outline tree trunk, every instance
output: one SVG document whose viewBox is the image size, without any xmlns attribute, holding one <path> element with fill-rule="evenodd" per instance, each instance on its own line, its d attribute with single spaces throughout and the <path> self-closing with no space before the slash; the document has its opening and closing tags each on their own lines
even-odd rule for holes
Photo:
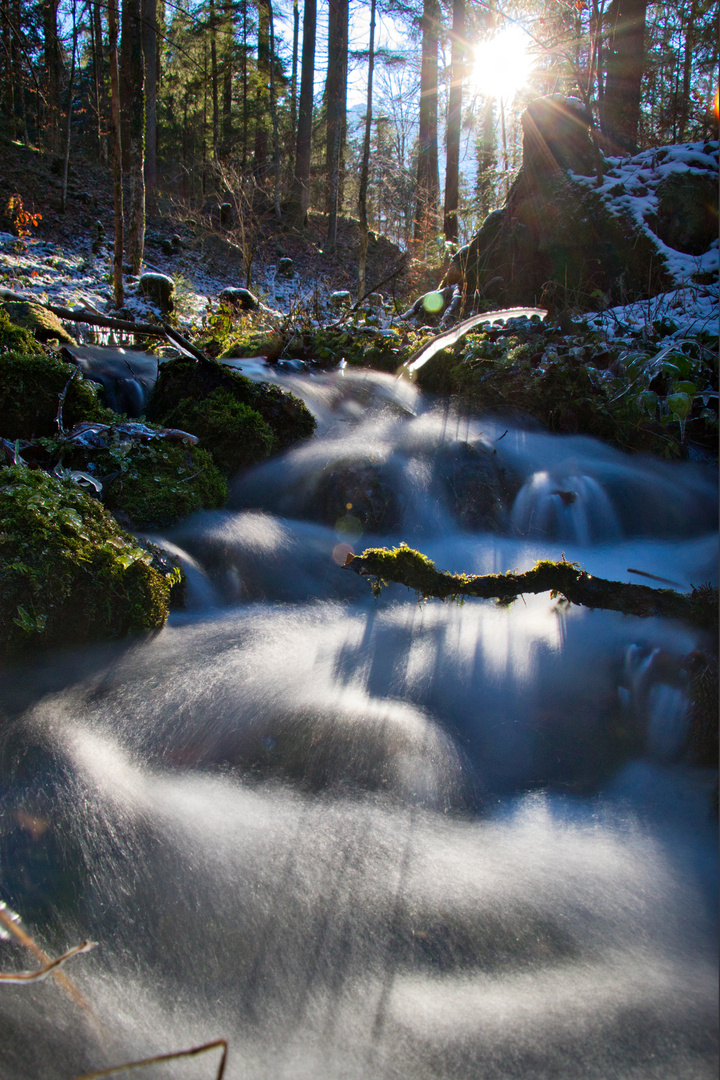
<svg viewBox="0 0 720 1080">
<path fill-rule="evenodd" d="M 375 55 L 374 44 L 376 13 L 376 0 L 372 0 L 371 9 L 368 60 L 368 78 L 365 126 L 360 181 L 358 204 L 360 221 L 360 244 L 358 274 L 358 303 L 364 299 L 366 286 L 366 266 L 368 243 L 367 197 L 372 119 L 372 102 L 374 63 Z"/>
<path fill-rule="evenodd" d="M 68 89 L 66 116 L 65 150 L 64 155 L 60 211 L 64 215 L 67 209 L 67 193 L 72 125 L 72 115 L 78 32 L 76 18 L 76 9 L 73 3 L 72 12 L 72 20 L 73 28 L 71 66 Z"/>
<path fill-rule="evenodd" d="M 116 310 L 123 306 L 124 296 L 122 269 L 123 261 L 124 223 L 122 173 L 121 119 L 118 54 L 118 15 L 117 0 L 108 0 L 108 25 L 111 96 L 114 192 L 114 256 L 113 269 L 114 301 Z"/>
<path fill-rule="evenodd" d="M 337 217 L 341 206 L 340 202 L 342 146 L 344 138 L 346 123 L 349 11 L 349 0 L 330 0 L 329 11 L 328 50 L 328 64 L 326 84 L 327 118 L 326 162 L 328 190 L 328 201 L 327 208 L 329 216 L 327 240 L 327 251 L 334 251 L 337 243 Z"/>
<path fill-rule="evenodd" d="M 275 22 L 273 15 L 272 4 L 268 1 L 268 12 L 270 19 L 270 114 L 272 118 L 273 142 L 273 163 L 275 167 L 275 188 L 274 192 L 275 202 L 275 216 L 279 222 L 283 216 L 280 207 L 280 142 L 278 134 L 277 102 L 275 91 Z"/>
<path fill-rule="evenodd" d="M 60 83 L 62 67 L 60 46 L 57 34 L 57 14 L 60 0 L 45 0 L 43 7 L 43 57 L 45 92 L 48 104 L 48 125 L 49 143 L 52 150 L 56 152 L 59 142 L 58 118 L 59 114 Z"/>
<path fill-rule="evenodd" d="M 144 143 L 145 113 L 143 56 L 141 22 L 141 0 L 124 0 L 122 12 L 122 33 L 121 54 L 123 103 L 128 141 L 126 158 L 129 211 L 128 232 L 128 258 L 134 274 L 139 273 L 143 257 L 145 224 Z"/>
<path fill-rule="evenodd" d="M 216 161 L 218 156 L 219 134 L 219 99 L 218 76 L 217 45 L 217 25 L 215 0 L 210 0 L 209 15 L 210 54 L 211 64 L 212 106 L 212 137 L 213 157 Z"/>
<path fill-rule="evenodd" d="M 414 235 L 416 240 L 424 239 L 437 228 L 437 216 L 439 193 L 438 149 L 437 138 L 437 117 L 438 41 L 441 15 L 438 0 L 424 0 L 422 20 L 421 95 L 420 100 L 416 204 Z"/>
<path fill-rule="evenodd" d="M 305 0 L 304 9 L 300 96 L 295 161 L 295 169 L 291 197 L 291 216 L 296 226 L 302 226 L 306 223 L 310 200 L 310 176 L 312 129 L 313 91 L 317 5 L 316 0 Z"/>
<path fill-rule="evenodd" d="M 148 201 L 154 203 L 157 183 L 157 90 L 158 78 L 157 19 L 156 0 L 142 0 L 143 29 L 142 34 L 146 94 L 145 161 L 144 170 L 146 194 Z"/>
<path fill-rule="evenodd" d="M 266 176 L 268 165 L 268 130 L 266 120 L 268 108 L 268 85 L 270 77 L 269 37 L 270 27 L 270 0 L 257 0 L 258 18 L 258 53 L 257 57 L 258 71 L 255 118 L 254 172 L 258 178 L 262 179 Z"/>
<path fill-rule="evenodd" d="M 234 49 L 233 51 L 234 39 L 233 6 L 230 0 L 224 0 L 223 7 L 223 27 L 226 37 L 222 67 L 222 83 L 223 87 L 222 102 L 222 136 L 221 143 L 223 156 L 229 155 L 232 149 L 233 137 L 232 120 Z"/>
<path fill-rule="evenodd" d="M 648 0 L 612 0 L 606 15 L 606 24 L 609 30 L 608 45 L 605 55 L 606 73 L 604 96 L 604 133 L 620 151 L 632 154 L 637 150 L 641 86 L 645 65 L 645 38 L 646 16 Z"/>
<path fill-rule="evenodd" d="M 451 56 L 451 82 L 449 100 L 447 131 L 447 150 L 444 216 L 444 232 L 447 240 L 454 241 L 458 238 L 459 172 L 462 89 L 465 43 L 465 0 L 453 0 L 453 14 Z"/>
</svg>

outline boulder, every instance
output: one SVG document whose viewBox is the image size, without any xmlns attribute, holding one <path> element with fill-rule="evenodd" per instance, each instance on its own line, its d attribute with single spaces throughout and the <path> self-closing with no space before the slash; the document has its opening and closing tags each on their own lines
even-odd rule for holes
<svg viewBox="0 0 720 1080">
<path fill-rule="evenodd" d="M 156 304 L 162 313 L 171 313 L 174 309 L 174 301 L 175 285 L 173 279 L 163 274 L 153 272 L 141 274 L 138 283 L 138 293 Z"/>
<path fill-rule="evenodd" d="M 523 115 L 523 163 L 503 206 L 489 215 L 472 241 L 456 254 L 441 285 L 461 285 L 467 301 L 478 300 L 486 307 L 535 304 L 556 309 L 578 307 L 584 310 L 653 296 L 672 287 L 673 281 L 650 231 L 617 196 L 625 192 L 623 184 L 604 183 L 600 188 L 592 178 L 596 162 L 602 162 L 591 138 L 590 118 L 577 100 L 554 96 L 533 101 Z"/>
<path fill-rule="evenodd" d="M 351 293 L 347 290 L 339 290 L 332 293 L 329 298 L 331 306 L 336 309 L 341 309 L 345 307 L 349 307 L 351 303 Z"/>
<path fill-rule="evenodd" d="M 258 299 L 247 288 L 239 287 L 227 287 L 220 292 L 219 296 L 219 300 L 234 307 L 244 310 L 257 310 L 260 306 Z"/>
<path fill-rule="evenodd" d="M 64 327 L 59 318 L 43 306 L 29 302 L 21 301 L 12 302 L 8 301 L 4 306 L 8 317 L 12 323 L 29 331 L 40 341 L 48 341 L 54 338 L 63 344 L 75 344 L 74 340 Z"/>
<path fill-rule="evenodd" d="M 718 238 L 718 188 L 717 175 L 710 172 L 699 173 L 689 172 L 672 172 L 661 181 L 656 192 L 658 203 L 654 232 L 669 246 L 681 252 L 693 255 L 701 255 L 707 251 L 712 241 Z"/>
<path fill-rule="evenodd" d="M 292 259 L 288 257 L 283 257 L 278 260 L 277 267 L 277 272 L 280 276 L 288 279 L 294 277 L 294 264 Z"/>
</svg>

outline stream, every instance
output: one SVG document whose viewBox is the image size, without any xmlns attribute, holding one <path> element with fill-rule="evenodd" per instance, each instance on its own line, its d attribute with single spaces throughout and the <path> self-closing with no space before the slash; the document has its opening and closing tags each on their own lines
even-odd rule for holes
<svg viewBox="0 0 720 1080">
<path fill-rule="evenodd" d="M 703 1080 L 717 1074 L 717 771 L 692 764 L 685 656 L 708 643 L 686 625 L 565 606 L 548 595 L 521 598 L 508 608 L 482 601 L 424 603 L 397 585 L 373 597 L 367 583 L 341 568 L 348 551 L 406 541 L 449 571 L 476 573 L 529 569 L 538 558 L 568 558 L 600 576 L 653 584 L 642 571 L 684 588 L 717 580 L 717 473 L 711 466 L 627 456 L 592 439 L 455 414 L 401 379 L 344 371 L 316 377 L 276 374 L 277 382 L 303 397 L 318 419 L 317 438 L 236 478 L 227 509 L 197 515 L 156 540 L 180 557 L 188 575 L 187 604 L 154 639 L 48 654 L 0 679 L 0 896 L 51 956 L 91 938 L 98 946 L 63 967 L 84 1001 L 53 978 L 30 985 L 0 985 L 0 1077 L 4 1080 L 56 1080 L 226 1037 L 230 1080 L 530 1080 Z M 217 1060 L 209 1055 L 149 1068 L 139 1075 L 201 1080 L 216 1076 Z M 13 939 L 0 942 L 3 972 L 26 970 L 38 963 Z M 249 377 L 269 378 L 261 364 L 234 362 Z"/>
</svg>

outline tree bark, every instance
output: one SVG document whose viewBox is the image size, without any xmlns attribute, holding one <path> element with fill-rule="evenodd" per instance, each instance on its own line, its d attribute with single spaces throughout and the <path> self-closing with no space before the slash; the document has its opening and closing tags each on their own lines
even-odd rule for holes
<svg viewBox="0 0 720 1080">
<path fill-rule="evenodd" d="M 45 0 L 43 7 L 43 58 L 45 90 L 48 104 L 48 122 L 50 147 L 53 151 L 57 150 L 59 141 L 58 116 L 62 62 L 61 52 L 57 32 L 57 14 L 60 0 Z"/>
<path fill-rule="evenodd" d="M 143 20 L 142 39 L 146 90 L 145 99 L 146 104 L 145 157 L 144 170 L 146 194 L 148 201 L 154 202 L 157 183 L 157 88 L 158 84 L 157 11 L 156 0 L 142 0 L 142 16 Z"/>
<path fill-rule="evenodd" d="M 275 73 L 275 44 L 274 21 L 272 6 L 268 0 L 270 54 L 269 64 L 270 70 L 270 101 L 273 137 L 274 189 L 274 209 L 276 220 L 281 220 L 280 188 L 281 180 L 279 137 L 276 96 Z"/>
<path fill-rule="evenodd" d="M 571 603 L 645 617 L 664 617 L 682 619 L 709 630 L 716 629 L 718 620 L 718 589 L 706 585 L 687 594 L 668 589 L 659 589 L 594 577 L 573 563 L 541 561 L 531 570 L 523 573 L 460 575 L 437 570 L 430 559 L 405 545 L 390 550 L 386 548 L 366 549 L 361 556 L 348 556 L 345 567 L 372 580 L 376 590 L 388 582 L 403 584 L 425 597 L 447 598 L 474 597 L 511 602 L 524 593 L 557 593 Z"/>
<path fill-rule="evenodd" d="M 270 7 L 270 0 L 257 0 L 258 18 L 258 52 L 257 57 L 258 75 L 256 97 L 255 122 L 254 167 L 255 175 L 261 180 L 266 177 L 268 165 L 268 129 L 266 119 L 268 108 L 268 86 L 270 78 L 270 54 L 269 41 L 271 12 Z"/>
<path fill-rule="evenodd" d="M 72 7 L 72 21 L 73 25 L 71 67 L 69 79 L 66 114 L 66 126 L 62 184 L 61 194 L 60 213 L 65 214 L 67 210 L 67 194 L 72 127 L 72 115 L 78 32 L 75 5 Z"/>
<path fill-rule="evenodd" d="M 605 17 L 609 32 L 608 46 L 605 54 L 606 74 L 604 94 L 604 133 L 620 151 L 631 154 L 637 151 L 642 77 L 645 69 L 645 31 L 648 0 L 612 0 Z"/>
<path fill-rule="evenodd" d="M 349 0 L 330 0 L 328 34 L 328 65 L 326 81 L 327 121 L 326 156 L 326 165 L 328 192 L 327 210 L 329 215 L 326 247 L 329 252 L 335 251 L 337 240 L 337 218 L 340 206 L 342 148 L 344 140 L 346 124 L 349 12 Z"/>
<path fill-rule="evenodd" d="M 421 22 L 422 33 L 421 81 L 419 123 L 417 181 L 414 239 L 420 240 L 436 230 L 439 193 L 438 149 L 437 136 L 438 63 L 437 59 L 440 22 L 441 15 L 438 0 L 424 0 Z"/>
<path fill-rule="evenodd" d="M 128 258 L 134 274 L 139 273 L 144 250 L 145 215 L 144 153 L 145 115 L 144 76 L 141 13 L 141 0 L 123 0 L 121 53 L 123 104 L 128 142 L 126 157 L 129 211 L 128 230 Z"/>
<path fill-rule="evenodd" d="M 302 226 L 306 223 L 310 200 L 310 177 L 312 126 L 313 92 L 317 7 L 316 0 L 305 0 L 304 9 L 300 96 L 295 161 L 295 169 L 291 197 L 291 216 L 296 226 Z"/>
<path fill-rule="evenodd" d="M 453 19 L 451 39 L 451 84 L 450 88 L 447 129 L 447 148 L 444 214 L 444 233 L 447 241 L 456 241 L 458 237 L 459 175 L 460 140 L 465 43 L 465 0 L 453 0 Z"/>
<path fill-rule="evenodd" d="M 210 48 L 211 68 L 212 102 L 212 135 L 213 159 L 217 161 L 218 153 L 220 128 L 219 107 L 219 94 L 217 48 L 217 24 L 215 0 L 210 0 L 209 15 Z"/>
<path fill-rule="evenodd" d="M 123 307 L 124 297 L 123 278 L 122 273 L 124 236 L 124 223 L 122 169 L 121 118 L 118 55 L 118 0 L 108 0 L 108 25 L 111 95 L 113 163 L 114 217 L 114 249 L 113 272 L 114 297 L 115 309 Z"/>
<path fill-rule="evenodd" d="M 376 13 L 376 0 L 372 0 L 371 9 L 368 60 L 368 80 L 365 125 L 358 204 L 360 223 L 360 244 L 358 274 L 358 303 L 365 297 L 366 274 L 366 265 L 368 245 L 367 195 L 369 172 L 370 144 L 371 137 L 373 78 L 375 53 L 374 44 Z"/>
</svg>

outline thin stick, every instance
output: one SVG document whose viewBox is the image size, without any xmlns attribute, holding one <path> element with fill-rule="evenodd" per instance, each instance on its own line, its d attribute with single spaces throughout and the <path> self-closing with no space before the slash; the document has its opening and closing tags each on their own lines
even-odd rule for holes
<svg viewBox="0 0 720 1080">
<path fill-rule="evenodd" d="M 93 1072 L 76 1078 L 76 1080 L 94 1080 L 120 1072 L 183 1057 L 195 1056 L 215 1048 L 222 1047 L 222 1054 L 215 1080 L 222 1080 L 225 1070 L 228 1046 L 227 1039 L 221 1038 L 190 1049 L 163 1054 Z"/>
<path fill-rule="evenodd" d="M 0 923 L 26 947 L 44 964 L 52 963 L 52 958 L 41 949 L 30 935 L 19 925 L 18 921 L 9 914 L 6 905 L 0 900 Z M 79 1006 L 89 1013 L 93 1013 L 90 1006 L 80 991 L 64 972 L 55 970 L 52 975 L 57 981 Z"/>
<path fill-rule="evenodd" d="M 36 971 L 16 973 L 0 973 L 0 983 L 13 984 L 21 984 L 33 981 L 42 981 L 74 955 L 89 952 L 97 943 L 85 940 L 81 945 L 74 947 Z"/>
</svg>

